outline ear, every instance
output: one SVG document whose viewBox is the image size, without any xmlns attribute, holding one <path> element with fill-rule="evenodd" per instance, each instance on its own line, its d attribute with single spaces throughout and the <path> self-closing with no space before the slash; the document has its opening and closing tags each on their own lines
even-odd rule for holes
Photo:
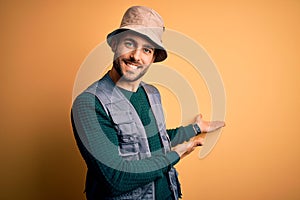
<svg viewBox="0 0 300 200">
<path fill-rule="evenodd" d="M 117 47 L 117 41 L 114 37 L 111 41 L 110 45 L 111 47 L 112 52 L 115 53 L 116 53 Z"/>
</svg>

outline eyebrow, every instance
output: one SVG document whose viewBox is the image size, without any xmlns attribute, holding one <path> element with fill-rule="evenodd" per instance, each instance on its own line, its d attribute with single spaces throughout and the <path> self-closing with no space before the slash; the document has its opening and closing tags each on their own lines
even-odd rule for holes
<svg viewBox="0 0 300 200">
<path fill-rule="evenodd" d="M 154 50 L 156 48 L 154 46 L 147 44 L 142 47 L 150 49 Z"/>
<path fill-rule="evenodd" d="M 145 44 L 144 43 L 143 48 L 148 48 L 154 50 L 155 48 L 153 45 L 149 44 Z M 138 44 L 137 43 L 134 39 L 130 38 L 125 38 L 124 41 L 130 41 L 134 43 L 134 44 Z"/>
</svg>

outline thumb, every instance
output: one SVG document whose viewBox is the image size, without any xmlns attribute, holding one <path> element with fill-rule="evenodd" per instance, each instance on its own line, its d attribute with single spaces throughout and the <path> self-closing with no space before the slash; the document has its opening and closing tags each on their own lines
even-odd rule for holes
<svg viewBox="0 0 300 200">
<path fill-rule="evenodd" d="M 200 137 L 197 138 L 193 140 L 194 144 L 194 146 L 203 146 L 204 142 L 204 138 Z"/>
<path fill-rule="evenodd" d="M 202 119 L 203 115 L 202 117 L 202 114 L 199 114 L 199 118 Z"/>
</svg>

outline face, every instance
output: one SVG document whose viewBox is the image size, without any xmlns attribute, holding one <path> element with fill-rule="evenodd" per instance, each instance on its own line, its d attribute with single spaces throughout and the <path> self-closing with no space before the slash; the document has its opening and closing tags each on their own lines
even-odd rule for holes
<svg viewBox="0 0 300 200">
<path fill-rule="evenodd" d="M 140 80 L 147 71 L 154 60 L 154 45 L 148 40 L 133 32 L 128 31 L 121 33 L 119 37 L 113 42 L 112 49 L 114 53 L 114 61 L 113 66 L 115 70 L 116 70 L 123 81 L 134 82 Z"/>
</svg>

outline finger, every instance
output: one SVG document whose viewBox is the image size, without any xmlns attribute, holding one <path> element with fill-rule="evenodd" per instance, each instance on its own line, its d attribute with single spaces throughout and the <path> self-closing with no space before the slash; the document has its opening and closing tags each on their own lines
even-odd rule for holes
<svg viewBox="0 0 300 200">
<path fill-rule="evenodd" d="M 224 126 L 225 124 L 225 122 L 223 121 L 212 121 L 214 122 L 210 122 L 219 126 Z"/>
<path fill-rule="evenodd" d="M 204 139 L 202 138 L 198 138 L 194 140 L 194 146 L 202 146 L 204 143 Z"/>
<path fill-rule="evenodd" d="M 215 122 L 211 122 L 209 126 L 211 127 L 209 128 L 213 131 L 214 130 L 216 130 L 225 126 L 225 123 L 222 121 L 213 121 Z"/>
<path fill-rule="evenodd" d="M 195 145 L 194 141 L 189 141 L 187 145 L 187 148 L 190 149 L 194 147 L 195 146 L 194 143 Z"/>
<path fill-rule="evenodd" d="M 225 122 L 223 121 L 218 121 L 219 127 L 224 127 L 225 126 Z"/>
</svg>

